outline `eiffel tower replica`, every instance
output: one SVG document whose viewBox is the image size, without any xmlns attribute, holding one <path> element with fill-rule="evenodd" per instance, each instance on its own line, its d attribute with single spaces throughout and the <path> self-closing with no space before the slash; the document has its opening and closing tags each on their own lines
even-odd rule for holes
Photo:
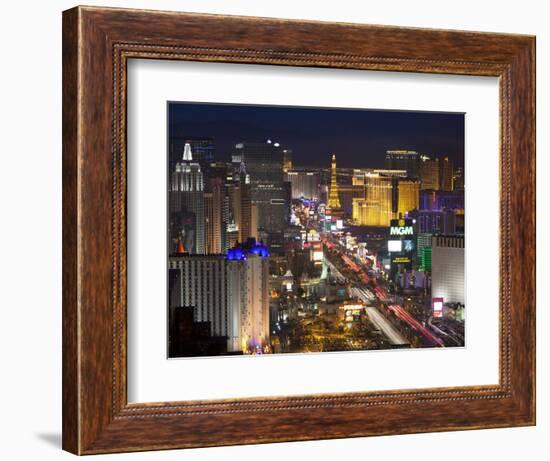
<svg viewBox="0 0 550 461">
<path fill-rule="evenodd" d="M 341 207 L 338 190 L 337 176 L 336 159 L 335 154 L 332 155 L 331 170 L 331 176 L 329 193 L 327 214 L 330 214 L 333 220 L 338 219 L 342 219 L 344 213 Z"/>
</svg>

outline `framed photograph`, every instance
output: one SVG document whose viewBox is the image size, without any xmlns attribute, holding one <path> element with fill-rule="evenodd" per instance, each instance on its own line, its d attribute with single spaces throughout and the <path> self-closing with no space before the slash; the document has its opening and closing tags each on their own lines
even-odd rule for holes
<svg viewBox="0 0 550 461">
<path fill-rule="evenodd" d="M 86 454 L 533 425 L 535 421 L 535 38 L 530 36 L 88 7 L 77 7 L 63 13 L 63 449 L 76 454 Z"/>
</svg>

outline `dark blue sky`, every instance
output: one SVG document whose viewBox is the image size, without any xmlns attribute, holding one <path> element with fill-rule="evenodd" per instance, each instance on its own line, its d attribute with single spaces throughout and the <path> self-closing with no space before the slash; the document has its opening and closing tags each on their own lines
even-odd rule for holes
<svg viewBox="0 0 550 461">
<path fill-rule="evenodd" d="M 329 167 L 329 154 L 336 153 L 339 167 L 383 167 L 385 150 L 402 149 L 415 150 L 426 155 L 447 156 L 458 166 L 464 166 L 464 114 L 448 113 L 321 108 L 282 106 L 237 105 L 170 102 L 168 106 L 169 124 L 169 136 L 198 137 L 210 137 L 214 139 L 217 160 L 228 161 L 234 144 L 241 141 L 264 141 L 268 137 L 293 151 L 293 163 L 299 165 Z"/>
</svg>

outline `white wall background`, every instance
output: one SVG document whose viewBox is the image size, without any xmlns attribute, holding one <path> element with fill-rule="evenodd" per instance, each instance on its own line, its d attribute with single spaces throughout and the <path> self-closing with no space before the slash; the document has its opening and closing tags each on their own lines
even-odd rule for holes
<svg viewBox="0 0 550 461">
<path fill-rule="evenodd" d="M 1 455 L 2 459 L 69 459 L 71 455 L 60 451 L 61 398 L 61 11 L 75 5 L 72 1 L 4 2 L 0 18 L 0 34 L 3 60 L 0 70 L 0 198 L 1 215 L 0 236 L 0 340 L 1 362 L 0 394 L 3 398 L 0 413 Z M 391 2 L 327 1 L 302 1 L 282 0 L 267 2 L 249 0 L 105 1 L 114 6 L 381 24 L 537 34 L 538 174 L 538 271 L 538 423 L 537 427 L 263 445 L 118 455 L 117 459 L 156 460 L 215 460 L 258 459 L 269 460 L 313 458 L 327 460 L 350 457 L 393 460 L 402 457 L 409 461 L 430 459 L 461 460 L 488 457 L 502 461 L 519 459 L 542 460 L 548 458 L 548 438 L 550 434 L 550 373 L 545 361 L 549 358 L 550 340 L 543 336 L 548 319 L 544 307 L 548 292 L 544 293 L 545 268 L 543 262 L 550 259 L 549 245 L 543 242 L 543 230 L 550 225 L 550 213 L 544 213 L 544 205 L 550 193 L 550 181 L 542 181 L 550 171 L 542 153 L 549 149 L 549 135 L 542 129 L 550 124 L 550 97 L 545 83 L 550 79 L 550 33 L 545 2 L 533 0 L 513 1 L 469 1 L 452 2 L 395 0 Z M 90 0 L 86 4 L 107 4 Z"/>
</svg>

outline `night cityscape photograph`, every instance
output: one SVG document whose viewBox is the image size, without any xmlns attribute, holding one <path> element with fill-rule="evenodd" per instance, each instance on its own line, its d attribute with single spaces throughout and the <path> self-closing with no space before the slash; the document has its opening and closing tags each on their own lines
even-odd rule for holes
<svg viewBox="0 0 550 461">
<path fill-rule="evenodd" d="M 464 179 L 464 114 L 360 109 L 174 102 L 167 104 L 167 222 L 168 358 L 455 347 L 465 346 L 464 237 L 465 228 Z"/>
</svg>

